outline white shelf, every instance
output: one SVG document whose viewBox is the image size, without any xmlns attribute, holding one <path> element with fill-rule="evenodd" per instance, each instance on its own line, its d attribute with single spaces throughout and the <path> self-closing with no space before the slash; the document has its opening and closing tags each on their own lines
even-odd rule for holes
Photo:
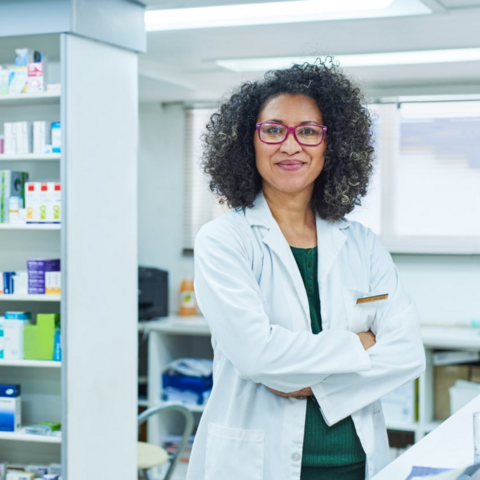
<svg viewBox="0 0 480 480">
<path fill-rule="evenodd" d="M 0 301 L 21 301 L 44 302 L 59 302 L 61 299 L 61 295 L 57 295 L 51 294 L 47 295 L 41 294 L 27 294 L 23 295 L 11 294 L 0 294 Z"/>
<path fill-rule="evenodd" d="M 0 105 L 17 105 L 22 103 L 33 104 L 38 104 L 59 103 L 60 99 L 60 94 L 56 92 L 52 93 L 46 92 L 34 93 L 36 94 L 31 93 L 2 95 L 0 95 Z"/>
<path fill-rule="evenodd" d="M 16 360 L 0 359 L 0 367 L 17 367 L 50 368 L 61 368 L 61 362 L 57 361 L 52 361 L 30 360 Z"/>
<path fill-rule="evenodd" d="M 422 334 L 424 346 L 428 348 L 462 349 L 467 350 L 480 350 L 480 329 L 471 327 L 433 327 L 424 326 L 422 329 Z"/>
<path fill-rule="evenodd" d="M 51 154 L 0 154 L 0 161 L 39 161 L 60 160 L 61 158 L 61 153 L 53 153 Z"/>
<path fill-rule="evenodd" d="M 0 432 L 0 440 L 18 441 L 27 442 L 43 443 L 56 444 L 61 444 L 61 437 L 38 435 L 26 434 L 24 429 L 22 429 L 17 432 Z"/>
<path fill-rule="evenodd" d="M 172 315 L 163 319 L 141 322 L 139 322 L 139 330 L 147 332 L 152 331 L 167 334 L 191 335 L 198 336 L 209 336 L 210 333 L 207 322 L 203 316 L 185 317 L 181 317 L 176 315 Z"/>
<path fill-rule="evenodd" d="M 56 230 L 61 230 L 61 224 L 14 224 L 2 223 L 0 226 L 0 230 Z"/>
</svg>

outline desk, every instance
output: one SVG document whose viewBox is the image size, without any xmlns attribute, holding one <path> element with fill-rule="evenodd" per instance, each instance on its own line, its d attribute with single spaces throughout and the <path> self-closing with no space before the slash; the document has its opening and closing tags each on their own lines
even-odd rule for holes
<svg viewBox="0 0 480 480">
<path fill-rule="evenodd" d="M 407 478 L 413 466 L 423 466 L 439 468 L 461 468 L 473 464 L 473 424 L 472 415 L 474 411 L 480 411 L 480 395 L 444 422 L 432 432 L 422 439 L 375 476 L 372 480 L 403 480 Z"/>
</svg>

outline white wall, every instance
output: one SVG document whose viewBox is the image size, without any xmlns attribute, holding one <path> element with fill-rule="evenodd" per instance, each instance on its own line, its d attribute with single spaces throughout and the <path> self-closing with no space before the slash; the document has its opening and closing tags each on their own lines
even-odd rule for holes
<svg viewBox="0 0 480 480">
<path fill-rule="evenodd" d="M 162 108 L 159 104 L 141 104 L 140 109 L 139 207 L 139 260 L 141 264 L 167 269 L 170 273 L 170 311 L 177 311 L 178 289 L 183 275 L 193 271 L 193 258 L 182 256 L 183 166 L 184 149 L 181 139 L 184 126 L 184 114 L 181 105 L 171 105 Z M 480 256 L 428 255 L 393 255 L 405 287 L 415 298 L 423 323 L 453 324 L 480 318 Z"/>
<path fill-rule="evenodd" d="M 182 105 L 176 104 L 165 106 L 154 104 L 139 104 L 139 155 L 138 170 L 139 212 L 138 216 L 139 234 L 139 265 L 164 269 L 169 272 L 169 306 L 170 312 L 178 312 L 178 293 L 181 281 L 186 274 L 193 274 L 193 258 L 182 256 L 182 234 L 183 198 L 184 119 L 184 111 Z"/>
</svg>

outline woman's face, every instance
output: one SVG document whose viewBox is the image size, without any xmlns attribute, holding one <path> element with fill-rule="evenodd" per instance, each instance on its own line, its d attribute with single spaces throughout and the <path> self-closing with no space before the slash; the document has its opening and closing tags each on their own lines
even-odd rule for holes
<svg viewBox="0 0 480 480">
<path fill-rule="evenodd" d="M 313 190 L 313 183 L 320 174 L 324 165 L 324 156 L 326 145 L 325 139 L 319 146 L 305 146 L 298 143 L 291 132 L 282 144 L 267 144 L 260 141 L 257 129 L 254 136 L 254 143 L 256 158 L 256 166 L 263 180 L 263 185 L 285 193 L 298 193 L 306 189 Z M 316 103 L 312 98 L 302 95 L 283 94 L 268 100 L 265 104 L 258 117 L 257 122 L 272 122 L 281 123 L 288 126 L 297 126 L 303 123 L 315 123 L 323 126 L 322 115 Z"/>
</svg>

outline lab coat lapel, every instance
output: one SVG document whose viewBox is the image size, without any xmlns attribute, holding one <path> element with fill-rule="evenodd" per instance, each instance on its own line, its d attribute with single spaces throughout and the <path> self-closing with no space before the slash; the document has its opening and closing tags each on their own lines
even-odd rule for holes
<svg viewBox="0 0 480 480">
<path fill-rule="evenodd" d="M 346 236 L 342 230 L 348 227 L 348 223 L 344 221 L 332 222 L 324 220 L 317 216 L 316 220 L 318 253 L 318 277 L 320 290 L 338 255 L 346 242 Z"/>
<path fill-rule="evenodd" d="M 308 299 L 303 281 L 294 257 L 289 245 L 276 221 L 273 217 L 267 202 L 261 191 L 254 202 L 254 207 L 245 211 L 250 225 L 264 226 L 268 229 L 262 240 L 277 257 L 279 261 L 283 264 L 290 279 L 301 302 L 305 316 L 304 320 L 309 329 L 310 327 Z"/>
</svg>

